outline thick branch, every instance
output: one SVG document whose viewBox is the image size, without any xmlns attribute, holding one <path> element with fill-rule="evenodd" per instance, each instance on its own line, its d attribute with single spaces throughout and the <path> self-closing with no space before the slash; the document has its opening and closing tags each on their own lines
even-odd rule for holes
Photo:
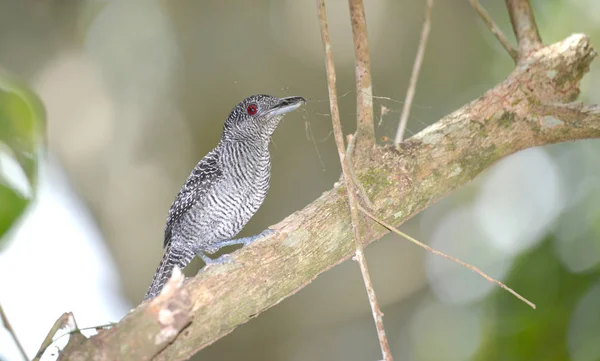
<svg viewBox="0 0 600 361">
<path fill-rule="evenodd" d="M 159 295 L 122 319 L 117 326 L 106 330 L 100 330 L 97 335 L 87 339 L 79 332 L 72 334 L 67 346 L 60 355 L 58 360 L 95 361 L 105 360 L 116 361 L 121 360 L 142 361 L 151 360 L 177 337 L 189 324 L 192 318 L 192 304 L 186 289 L 182 287 L 184 278 L 180 270 L 176 267 L 171 278 Z"/>
<path fill-rule="evenodd" d="M 574 35 L 565 40 L 534 52 L 511 73 L 508 78 L 481 96 L 396 147 L 356 147 L 354 169 L 374 206 L 373 213 L 388 223 L 397 225 L 432 204 L 451 191 L 467 183 L 482 171 L 507 155 L 529 147 L 578 139 L 600 138 L 600 112 L 598 107 L 562 103 L 572 101 L 577 95 L 579 82 L 596 53 L 584 35 Z M 235 263 L 209 267 L 169 297 L 168 302 L 175 304 L 189 299 L 191 322 L 183 332 L 179 332 L 174 341 L 156 356 L 155 360 L 183 360 L 232 331 L 236 327 L 298 291 L 320 274 L 353 255 L 355 249 L 345 186 L 338 184 L 302 210 L 291 215 L 274 227 L 280 232 L 232 254 Z M 142 340 L 154 340 L 161 329 L 158 325 L 154 302 L 141 305 L 111 330 L 104 331 L 66 351 L 61 360 L 81 360 L 74 356 L 85 354 L 88 360 L 128 360 L 132 348 Z M 367 243 L 382 237 L 388 230 L 371 222 L 362 222 L 361 227 L 369 237 Z M 112 359 L 104 357 L 110 349 Z"/>
<path fill-rule="evenodd" d="M 506 0 L 506 4 L 515 36 L 516 36 L 519 48 L 519 59 L 524 59 L 532 52 L 537 50 L 542 47 L 542 41 L 538 31 L 531 5 L 529 0 Z"/>
</svg>

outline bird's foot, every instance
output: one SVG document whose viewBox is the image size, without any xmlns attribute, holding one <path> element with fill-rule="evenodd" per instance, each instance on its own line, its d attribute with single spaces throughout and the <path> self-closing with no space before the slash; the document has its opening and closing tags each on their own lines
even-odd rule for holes
<svg viewBox="0 0 600 361">
<path fill-rule="evenodd" d="M 213 259 L 201 252 L 199 252 L 198 255 L 204 262 L 206 266 L 216 264 L 223 264 L 232 263 L 234 262 L 230 254 L 224 254 L 219 257 L 215 259 Z"/>
<path fill-rule="evenodd" d="M 234 262 L 230 254 L 224 254 L 215 259 L 210 259 L 209 257 L 209 262 L 205 262 L 207 265 L 212 264 L 221 264 L 234 263 Z"/>
<path fill-rule="evenodd" d="M 272 229 L 267 229 L 257 235 L 230 240 L 226 240 L 220 241 L 212 245 L 215 249 L 219 249 L 226 246 L 235 245 L 241 244 L 245 246 L 258 240 L 266 237 L 276 232 L 271 230 Z"/>
<path fill-rule="evenodd" d="M 272 230 L 267 228 L 262 232 L 260 234 L 248 237 L 241 238 L 240 241 L 242 241 L 243 245 L 245 246 L 256 241 L 260 239 L 265 238 L 270 235 L 275 233 L 276 232 Z"/>
<path fill-rule="evenodd" d="M 259 234 L 252 236 L 230 240 L 225 240 L 212 244 L 211 245 L 211 249 L 214 249 L 214 251 L 226 246 L 235 245 L 241 244 L 245 246 L 256 241 L 266 237 L 276 232 L 270 229 L 267 229 Z M 234 263 L 234 262 L 230 254 L 224 254 L 219 257 L 215 259 L 210 258 L 202 251 L 198 251 L 197 256 L 201 258 L 204 262 L 206 266 L 214 264 L 221 264 Z M 200 271 L 205 268 L 203 267 Z"/>
</svg>

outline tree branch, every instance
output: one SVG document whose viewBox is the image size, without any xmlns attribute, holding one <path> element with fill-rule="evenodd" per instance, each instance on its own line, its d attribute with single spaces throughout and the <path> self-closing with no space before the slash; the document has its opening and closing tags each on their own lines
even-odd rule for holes
<svg viewBox="0 0 600 361">
<path fill-rule="evenodd" d="M 431 16 L 433 5 L 433 0 L 426 0 L 426 5 L 425 18 L 420 39 L 416 57 L 414 62 L 409 85 L 406 95 L 394 143 L 397 145 L 402 142 L 409 116 L 421 67 L 423 60 L 431 25 Z"/>
<path fill-rule="evenodd" d="M 182 331 L 189 325 L 192 319 L 192 303 L 187 290 L 183 287 L 184 276 L 179 268 L 175 267 L 172 276 L 158 296 L 146 303 L 140 308 L 124 317 L 115 327 L 105 330 L 99 330 L 97 334 L 86 340 L 81 333 L 72 334 L 67 346 L 59 356 L 58 361 L 65 360 L 89 361 L 104 360 L 108 361 L 127 360 L 137 360 L 142 361 L 151 360 L 179 335 L 186 335 Z"/>
<path fill-rule="evenodd" d="M 518 61 L 518 52 L 510 43 L 504 34 L 496 24 L 488 13 L 483 7 L 478 0 L 469 0 L 472 6 L 486 24 L 490 30 L 497 39 L 509 54 L 516 64 Z"/>
<path fill-rule="evenodd" d="M 2 306 L 0 304 L 0 319 L 2 322 L 4 326 L 11 336 L 20 353 L 24 360 L 29 360 L 29 359 L 23 347 L 15 333 L 13 328 L 4 311 Z"/>
<path fill-rule="evenodd" d="M 372 214 L 392 225 L 398 225 L 455 189 L 467 183 L 500 159 L 525 148 L 577 139 L 600 138 L 600 111 L 598 106 L 570 104 L 579 92 L 579 83 L 596 54 L 585 35 L 573 35 L 567 39 L 534 52 L 503 81 L 482 95 L 396 147 L 355 146 L 354 169 L 374 207 Z M 163 304 L 178 305 L 189 313 L 190 322 L 187 328 L 177 327 L 173 329 L 173 343 L 151 346 L 141 342 L 156 340 L 161 331 L 157 304 L 153 301 L 139 306 L 114 327 L 71 347 L 61 355 L 61 360 L 130 360 L 134 348 L 139 360 L 183 360 L 232 331 L 237 327 L 301 289 L 323 272 L 352 256 L 355 250 L 345 186 L 338 184 L 302 210 L 294 213 L 273 227 L 279 232 L 231 254 L 235 263 L 209 267 L 167 297 L 158 296 Z M 390 231 L 372 222 L 362 222 L 361 227 L 368 236 L 366 244 L 378 239 Z M 165 348 L 157 356 L 152 356 L 160 346 Z"/>
<path fill-rule="evenodd" d="M 519 48 L 519 60 L 526 58 L 530 53 L 539 49 L 543 46 L 542 41 L 538 31 L 533 12 L 529 0 L 506 0 L 506 4 Z"/>
<path fill-rule="evenodd" d="M 504 289 L 534 309 L 536 308 L 535 304 L 530 301 L 512 289 L 501 282 L 488 275 L 475 266 L 471 265 L 445 253 L 435 249 L 402 232 L 388 223 L 378 218 L 363 208 L 358 206 L 362 213 L 366 215 L 374 221 L 380 224 L 389 230 L 406 239 L 429 252 L 447 259 L 460 265 L 478 274 L 489 282 L 495 284 Z"/>
<path fill-rule="evenodd" d="M 322 41 L 324 46 L 331 115 L 334 136 L 342 169 L 344 181 L 347 189 L 348 203 L 350 211 L 355 245 L 355 258 L 359 265 L 371 308 L 384 361 L 393 361 L 383 323 L 383 314 L 380 310 L 370 276 L 363 248 L 360 232 L 360 224 L 356 198 L 357 188 L 353 180 L 351 167 L 346 153 L 343 134 L 339 114 L 336 86 L 336 79 L 327 20 L 325 0 L 318 0 L 318 10 Z M 362 0 L 357 0 L 353 11 L 357 12 L 356 7 L 362 8 Z M 358 77 L 357 73 L 357 94 L 361 94 Z M 366 117 L 367 109 L 363 107 L 362 115 Z M 371 114 L 370 122 L 372 123 L 372 104 L 370 108 Z M 350 0 L 351 8 L 354 1 Z M 368 51 L 365 51 L 366 55 L 368 60 Z M 362 49 L 357 47 L 357 51 Z M 364 13 L 362 21 L 364 22 Z M 366 36 L 364 40 L 366 45 Z M 364 135 L 356 136 L 363 137 Z"/>
<path fill-rule="evenodd" d="M 68 326 L 71 324 L 76 328 L 76 324 L 75 319 L 72 313 L 68 312 L 69 313 L 64 313 L 57 319 L 45 338 L 42 343 L 39 350 L 35 356 L 32 361 L 40 361 L 42 356 L 48 348 L 53 343 L 53 339 L 56 334 L 59 330 Z"/>
<path fill-rule="evenodd" d="M 355 55 L 355 62 L 356 66 L 355 70 L 357 97 L 357 138 L 359 143 L 363 142 L 373 145 L 375 144 L 374 131 L 373 102 L 373 97 L 371 73 L 370 58 L 368 47 L 368 43 L 365 14 L 362 0 L 349 0 Z"/>
</svg>

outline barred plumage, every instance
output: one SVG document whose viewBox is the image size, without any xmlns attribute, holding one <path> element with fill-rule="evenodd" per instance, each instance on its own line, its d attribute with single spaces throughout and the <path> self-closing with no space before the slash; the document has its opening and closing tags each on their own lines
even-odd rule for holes
<svg viewBox="0 0 600 361">
<path fill-rule="evenodd" d="M 224 246 L 234 244 L 247 244 L 262 235 L 233 240 L 258 209 L 264 200 L 269 189 L 271 169 L 269 147 L 271 137 L 284 114 L 299 107 L 305 100 L 299 97 L 278 98 L 266 95 L 252 95 L 234 107 L 225 123 L 221 139 L 217 146 L 202 159 L 192 171 L 173 203 L 169 211 L 164 233 L 165 253 L 144 299 L 153 298 L 158 294 L 169 278 L 175 265 L 183 269 L 197 254 L 207 263 L 220 261 L 207 258 L 206 253 L 213 254 Z"/>
</svg>

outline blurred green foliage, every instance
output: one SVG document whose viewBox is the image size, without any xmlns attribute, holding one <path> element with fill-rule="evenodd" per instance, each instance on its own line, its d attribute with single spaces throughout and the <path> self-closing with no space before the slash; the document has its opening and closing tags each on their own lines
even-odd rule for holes
<svg viewBox="0 0 600 361">
<path fill-rule="evenodd" d="M 599 274 L 598 270 L 583 274 L 573 274 L 560 263 L 553 248 L 554 239 L 551 235 L 538 247 L 520 256 L 506 282 L 517 290 L 524 290 L 528 298 L 538 303 L 538 308 L 534 311 L 514 299 L 509 293 L 499 290 L 490 300 L 491 322 L 487 324 L 489 333 L 494 338 L 490 338 L 482 349 L 476 360 L 516 360 L 525 359 L 530 361 L 543 360 L 571 360 L 567 345 L 567 341 L 572 312 L 580 298 L 597 280 Z"/>
<path fill-rule="evenodd" d="M 28 203 L 35 194 L 38 164 L 41 147 L 43 143 L 44 125 L 45 114 L 40 99 L 28 87 L 6 72 L 0 70 L 0 221 L 0 247 L 4 246 L 6 239 L 5 234 L 24 211 Z M 8 174 L 6 167 L 8 159 L 15 159 L 25 177 L 27 183 L 26 188 L 31 190 L 30 195 L 16 189 L 7 177 L 14 177 L 14 174 Z"/>
</svg>

